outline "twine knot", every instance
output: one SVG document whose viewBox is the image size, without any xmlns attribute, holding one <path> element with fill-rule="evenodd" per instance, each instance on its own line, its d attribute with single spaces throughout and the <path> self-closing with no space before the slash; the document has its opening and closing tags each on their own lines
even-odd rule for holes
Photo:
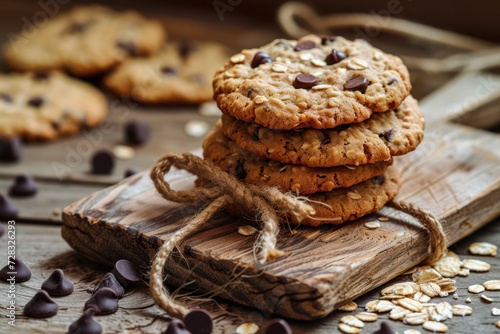
<svg viewBox="0 0 500 334">
<path fill-rule="evenodd" d="M 191 205 L 208 205 L 183 227 L 171 236 L 160 248 L 153 261 L 150 276 L 150 284 L 153 296 L 157 304 L 173 316 L 181 316 L 187 313 L 187 308 L 173 301 L 163 286 L 163 269 L 166 261 L 175 247 L 195 232 L 217 212 L 226 207 L 240 208 L 244 212 L 250 212 L 256 215 L 262 224 L 262 230 L 255 243 L 255 249 L 257 250 L 259 263 L 263 264 L 281 257 L 285 254 L 276 248 L 277 236 L 279 232 L 279 219 L 290 219 L 297 223 L 314 214 L 315 210 L 301 199 L 292 195 L 282 193 L 278 189 L 268 186 L 245 184 L 217 167 L 210 161 L 201 158 L 189 153 L 184 153 L 180 155 L 172 154 L 165 155 L 156 163 L 151 172 L 151 177 L 157 190 L 161 196 L 167 200 L 179 203 L 187 203 Z M 204 183 L 204 187 L 199 187 L 189 190 L 173 190 L 168 182 L 164 181 L 164 176 L 173 166 L 179 169 L 183 169 L 197 176 Z"/>
</svg>

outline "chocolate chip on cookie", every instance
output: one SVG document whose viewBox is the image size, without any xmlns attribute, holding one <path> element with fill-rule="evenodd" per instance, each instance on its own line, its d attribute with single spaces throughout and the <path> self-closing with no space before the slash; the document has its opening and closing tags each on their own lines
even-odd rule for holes
<svg viewBox="0 0 500 334">
<path fill-rule="evenodd" d="M 308 40 L 305 40 L 305 41 L 297 43 L 295 47 L 294 46 L 294 51 L 310 50 L 311 49 L 316 48 L 316 43 L 312 41 Z"/>
<path fill-rule="evenodd" d="M 344 88 L 345 90 L 354 91 L 360 91 L 361 93 L 365 93 L 367 86 L 368 88 L 369 83 L 366 78 L 362 76 L 359 76 L 352 79 L 351 79 L 345 83 Z"/>
<path fill-rule="evenodd" d="M 344 52 L 333 49 L 332 50 L 325 59 L 325 61 L 328 65 L 332 65 L 337 63 L 347 58 L 347 56 Z"/>
<path fill-rule="evenodd" d="M 258 51 L 254 56 L 251 63 L 251 67 L 254 68 L 255 68 L 262 64 L 271 63 L 273 60 L 270 55 L 264 52 L 260 51 Z"/>
<path fill-rule="evenodd" d="M 317 78 L 313 75 L 309 74 L 300 74 L 298 75 L 297 75 L 294 81 L 293 86 L 298 89 L 300 88 L 307 89 L 311 88 L 315 86 L 317 82 Z"/>
</svg>

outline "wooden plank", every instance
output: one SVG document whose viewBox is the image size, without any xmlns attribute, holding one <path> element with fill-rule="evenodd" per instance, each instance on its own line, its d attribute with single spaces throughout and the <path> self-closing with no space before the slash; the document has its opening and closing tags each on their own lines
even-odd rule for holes
<svg viewBox="0 0 500 334">
<path fill-rule="evenodd" d="M 6 321 L 0 321 L 0 332 L 17 334 L 32 333 L 66 333 L 70 324 L 80 316 L 84 302 L 88 299 L 95 284 L 110 268 L 84 259 L 76 252 L 70 249 L 60 236 L 60 227 L 25 224 L 17 224 L 18 255 L 32 271 L 31 281 L 16 285 L 16 327 L 8 326 Z M 469 237 L 455 244 L 452 249 L 463 258 L 473 258 L 485 261 L 493 265 L 488 273 L 476 274 L 472 273 L 467 277 L 456 277 L 459 300 L 455 300 L 450 296 L 443 298 L 434 298 L 432 302 L 446 301 L 452 304 L 465 304 L 465 299 L 470 297 L 472 301 L 473 315 L 466 317 L 455 317 L 445 323 L 449 328 L 449 333 L 459 334 L 482 333 L 491 333 L 495 331 L 494 323 L 498 318 L 491 315 L 491 308 L 498 306 L 481 302 L 478 295 L 467 293 L 467 286 L 500 277 L 500 257 L 481 257 L 468 255 L 467 246 L 473 242 L 482 241 L 500 245 L 500 220 L 496 220 Z M 146 288 L 142 287 L 138 292 L 129 295 L 120 301 L 120 308 L 118 312 L 109 316 L 96 317 L 97 321 L 104 327 L 104 332 L 109 334 L 129 332 L 140 332 L 146 334 L 155 334 L 164 331 L 169 320 L 154 304 Z M 21 310 L 39 288 L 44 279 L 56 268 L 61 268 L 75 284 L 75 292 L 69 296 L 56 298 L 60 311 L 55 317 L 48 319 L 35 319 L 24 317 Z M 209 309 L 214 316 L 216 325 L 213 334 L 234 333 L 237 326 L 245 322 L 254 322 L 263 327 L 270 319 L 270 315 L 262 312 L 228 303 L 220 299 L 210 302 L 194 297 L 192 307 L 199 306 Z M 337 325 L 341 316 L 352 313 L 337 311 L 322 319 L 312 322 L 289 320 L 294 333 L 323 334 L 338 333 Z M 365 324 L 364 332 L 371 333 L 379 329 L 381 320 L 388 321 L 393 329 L 401 333 L 408 328 L 414 328 L 424 332 L 420 328 L 389 320 L 387 314 L 381 314 L 378 322 Z M 380 296 L 380 289 L 376 289 L 356 299 L 358 306 L 357 312 L 361 312 L 368 301 L 376 299 Z M 9 300 L 5 298 L 0 298 L 0 315 L 4 320 Z M 500 291 L 492 291 L 487 294 L 497 301 L 500 297 Z M 0 240 L 0 249 L 4 250 L 7 246 L 7 239 L 4 235 Z M 398 277 L 387 284 L 399 282 L 402 278 Z M 5 283 L 0 283 L 3 292 L 7 287 Z M 6 263 L 2 259 L 1 266 Z"/>
</svg>

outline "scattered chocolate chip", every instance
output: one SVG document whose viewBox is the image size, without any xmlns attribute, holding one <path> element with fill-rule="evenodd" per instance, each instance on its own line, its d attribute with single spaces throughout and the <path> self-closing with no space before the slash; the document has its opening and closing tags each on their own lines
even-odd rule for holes
<svg viewBox="0 0 500 334">
<path fill-rule="evenodd" d="M 22 157 L 22 143 L 19 137 L 12 138 L 8 138 L 0 137 L 0 162 L 15 162 L 19 161 Z"/>
<path fill-rule="evenodd" d="M 33 78 L 33 79 L 37 81 L 41 81 L 48 80 L 51 76 L 51 72 L 49 71 L 38 71 L 34 73 Z"/>
<path fill-rule="evenodd" d="M 310 50 L 311 49 L 316 48 L 316 43 L 312 41 L 307 40 L 302 42 L 297 43 L 295 47 L 294 46 L 294 51 Z"/>
<path fill-rule="evenodd" d="M 29 100 L 28 101 L 28 105 L 29 105 L 36 108 L 40 108 L 45 102 L 43 98 L 41 97 L 34 97 Z"/>
<path fill-rule="evenodd" d="M 17 218 L 19 211 L 17 208 L 7 195 L 0 193 L 0 221 L 6 221 Z"/>
<path fill-rule="evenodd" d="M 113 269 L 113 273 L 122 286 L 125 288 L 130 285 L 133 285 L 139 282 L 142 278 L 142 274 L 134 263 L 125 259 L 121 259 L 115 263 L 115 265 Z"/>
<path fill-rule="evenodd" d="M 293 334 L 292 330 L 289 325 L 285 320 L 281 319 L 273 319 L 275 320 L 270 321 L 265 332 L 265 334 Z"/>
<path fill-rule="evenodd" d="M 379 135 L 380 138 L 384 138 L 386 141 L 390 142 L 392 141 L 393 133 L 393 129 L 388 129 L 390 130 L 385 131 Z"/>
<path fill-rule="evenodd" d="M 93 308 L 95 311 L 95 315 L 106 315 L 111 314 L 117 311 L 118 307 L 118 297 L 112 289 L 106 287 L 102 287 L 93 294 L 87 301 L 84 306 L 84 310 L 87 310 L 89 308 Z"/>
<path fill-rule="evenodd" d="M 138 173 L 142 170 L 136 167 L 130 167 L 125 170 L 124 177 L 125 178 L 129 177 Z"/>
<path fill-rule="evenodd" d="M 138 51 L 136 46 L 133 42 L 127 41 L 118 41 L 116 45 L 120 48 L 127 52 L 129 55 L 129 56 L 133 57 L 138 56 Z"/>
<path fill-rule="evenodd" d="M 295 79 L 293 85 L 294 87 L 298 89 L 302 88 L 303 89 L 307 89 L 311 88 L 316 85 L 317 81 L 316 77 L 314 75 L 308 74 L 299 74 Z"/>
<path fill-rule="evenodd" d="M 27 267 L 20 259 L 16 257 L 15 259 L 10 262 L 12 263 L 7 265 L 0 270 L 0 279 L 7 281 L 14 277 L 16 283 L 19 283 L 27 281 L 31 278 L 31 272 Z"/>
<path fill-rule="evenodd" d="M 124 133 L 125 131 L 125 142 L 130 145 L 143 145 L 149 141 L 151 132 L 151 129 L 149 124 L 145 122 L 136 120 L 131 120 L 125 124 Z"/>
<path fill-rule="evenodd" d="M 269 63 L 271 63 L 273 60 L 269 54 L 265 52 L 261 51 L 258 51 L 254 56 L 251 65 L 252 68 L 255 68 L 262 64 Z"/>
<path fill-rule="evenodd" d="M 382 185 L 384 183 L 385 179 L 384 175 L 381 175 L 374 177 L 375 182 L 379 185 Z"/>
<path fill-rule="evenodd" d="M 164 66 L 160 68 L 160 70 L 163 74 L 168 75 L 175 75 L 177 72 L 173 67 L 169 66 Z"/>
<path fill-rule="evenodd" d="M 64 272 L 60 269 L 56 269 L 43 283 L 41 286 L 41 289 L 47 292 L 51 296 L 66 296 L 72 293 L 74 288 L 73 284 L 70 280 L 65 277 Z"/>
<path fill-rule="evenodd" d="M 170 321 L 170 322 L 166 330 L 163 334 L 192 334 L 191 332 L 187 330 L 185 325 L 183 321 L 175 318 Z"/>
<path fill-rule="evenodd" d="M 323 139 L 321 143 L 322 145 L 326 145 L 331 143 L 331 139 L 329 135 L 327 133 L 323 132 L 321 132 L 323 136 L 324 139 Z"/>
<path fill-rule="evenodd" d="M 365 93 L 366 89 L 367 88 L 369 83 L 368 82 L 366 78 L 362 76 L 359 76 L 354 78 L 347 81 L 344 87 L 345 90 L 354 91 L 360 91 L 361 93 Z"/>
<path fill-rule="evenodd" d="M 197 50 L 197 48 L 193 43 L 187 42 L 185 42 L 181 44 L 179 48 L 179 53 L 181 57 L 181 58 L 185 59 L 186 58 L 192 53 Z"/>
<path fill-rule="evenodd" d="M 91 173 L 98 175 L 108 175 L 112 173 L 115 164 L 115 160 L 113 155 L 110 151 L 102 150 L 97 152 L 92 156 L 91 163 Z"/>
<path fill-rule="evenodd" d="M 234 173 L 235 177 L 239 180 L 243 180 L 246 178 L 247 174 L 247 173 L 243 166 L 243 162 L 240 160 L 238 160 L 235 167 Z"/>
<path fill-rule="evenodd" d="M 386 322 L 382 322 L 381 325 L 380 330 L 377 331 L 372 333 L 373 334 L 395 334 L 395 333 L 392 329 Z"/>
<path fill-rule="evenodd" d="M 98 322 L 93 319 L 93 315 L 95 314 L 95 309 L 91 308 L 85 310 L 82 316 L 77 320 L 70 325 L 69 329 L 68 334 L 102 334 L 102 326 Z"/>
<path fill-rule="evenodd" d="M 42 290 L 36 293 L 34 297 L 28 302 L 24 308 L 24 315 L 35 318 L 46 318 L 54 316 L 57 314 L 58 308 L 57 304 L 51 299 L 47 292 Z"/>
<path fill-rule="evenodd" d="M 337 49 L 332 49 L 332 50 L 329 55 L 325 58 L 325 62 L 329 65 L 332 65 L 338 63 L 343 60 L 347 58 L 347 56 L 344 52 L 336 50 Z"/>
<path fill-rule="evenodd" d="M 321 38 L 321 43 L 322 45 L 326 45 L 331 42 L 336 41 L 334 40 L 338 37 L 336 36 L 325 36 Z"/>
<path fill-rule="evenodd" d="M 189 312 L 184 318 L 184 322 L 187 329 L 193 334 L 211 334 L 213 329 L 213 323 L 211 314 L 207 311 L 203 309 L 196 309 Z"/>
<path fill-rule="evenodd" d="M 12 101 L 12 97 L 9 95 L 5 93 L 0 93 L 0 99 L 6 102 L 11 103 Z"/>
<path fill-rule="evenodd" d="M 391 78 L 389 82 L 388 81 L 388 85 L 392 85 L 393 83 L 397 82 L 397 79 L 395 78 Z"/>
<path fill-rule="evenodd" d="M 9 195 L 13 197 L 27 197 L 35 195 L 37 193 L 38 189 L 37 183 L 35 181 L 31 176 L 25 174 L 21 174 L 16 177 L 14 183 L 9 190 Z"/>
<path fill-rule="evenodd" d="M 94 293 L 95 293 L 100 289 L 105 287 L 113 290 L 118 298 L 122 298 L 124 296 L 125 292 L 124 288 L 122 286 L 111 272 L 108 272 L 101 280 L 96 286 L 93 292 Z"/>
</svg>

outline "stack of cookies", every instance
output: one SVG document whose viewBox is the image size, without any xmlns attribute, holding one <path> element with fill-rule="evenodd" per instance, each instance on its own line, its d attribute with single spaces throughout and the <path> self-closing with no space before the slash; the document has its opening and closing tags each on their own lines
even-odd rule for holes
<svg viewBox="0 0 500 334">
<path fill-rule="evenodd" d="M 307 196 L 316 210 L 316 215 L 301 223 L 308 225 L 339 224 L 377 211 L 398 193 L 401 177 L 391 157 L 406 154 L 416 148 L 423 138 L 424 119 L 416 100 L 409 95 L 411 88 L 408 71 L 399 57 L 384 53 L 361 40 L 350 41 L 340 37 L 319 37 L 311 34 L 298 41 L 280 39 L 260 48 L 245 50 L 231 57 L 229 62 L 214 75 L 214 98 L 224 115 L 203 143 L 204 157 L 244 182 L 278 187 L 282 191 Z"/>
</svg>

